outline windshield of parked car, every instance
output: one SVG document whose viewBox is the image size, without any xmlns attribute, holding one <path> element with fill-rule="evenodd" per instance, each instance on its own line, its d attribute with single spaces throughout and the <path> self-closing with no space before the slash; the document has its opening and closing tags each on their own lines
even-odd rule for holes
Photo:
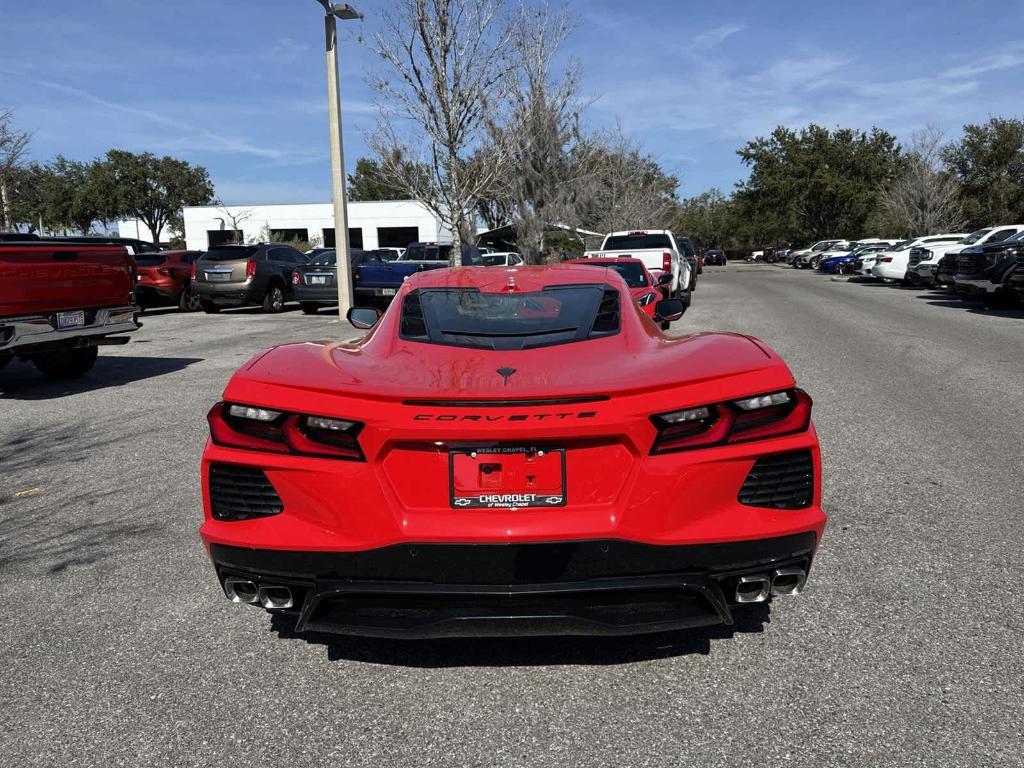
<svg viewBox="0 0 1024 768">
<path fill-rule="evenodd" d="M 607 237 L 602 250 L 633 250 L 663 248 L 672 249 L 672 244 L 668 235 L 663 233 L 631 233 L 622 235 L 611 235 Z"/>
<path fill-rule="evenodd" d="M 537 292 L 486 293 L 475 289 L 423 288 L 410 292 L 403 301 L 400 334 L 404 339 L 429 343 L 494 350 L 518 350 L 571 342 L 616 333 L 619 328 L 618 291 L 596 284 L 553 286 Z"/>
<path fill-rule="evenodd" d="M 599 267 L 612 269 L 620 274 L 630 288 L 648 287 L 648 283 L 645 270 L 643 264 L 635 262 L 624 262 L 614 263 L 595 261 L 590 263 L 584 262 L 577 262 L 584 266 Z"/>
<path fill-rule="evenodd" d="M 1021 231 L 1003 241 L 1004 243 L 1013 242 L 1017 242 L 1024 241 L 1024 230 Z"/>
<path fill-rule="evenodd" d="M 822 241 L 812 246 L 811 251 L 822 251 L 826 250 L 839 241 Z"/>
<path fill-rule="evenodd" d="M 959 242 L 968 245 L 975 243 L 980 240 L 986 235 L 992 231 L 992 228 L 985 228 L 974 232 L 961 239 Z"/>
<path fill-rule="evenodd" d="M 202 258 L 206 261 L 221 261 L 241 259 L 246 259 L 255 254 L 258 249 L 256 246 L 232 246 L 230 247 L 214 247 L 208 250 Z"/>
</svg>

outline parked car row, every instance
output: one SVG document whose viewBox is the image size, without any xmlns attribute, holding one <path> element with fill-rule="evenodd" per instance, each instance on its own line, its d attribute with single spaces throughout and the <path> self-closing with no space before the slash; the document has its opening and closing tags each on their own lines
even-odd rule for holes
<svg viewBox="0 0 1024 768">
<path fill-rule="evenodd" d="M 945 233 L 897 241 L 874 238 L 856 241 L 820 241 L 805 249 L 794 251 L 791 262 L 794 268 L 815 268 L 824 273 L 848 274 L 864 278 L 900 283 L 905 286 L 933 286 L 967 298 L 980 300 L 989 305 L 1003 305 L 1024 300 L 1024 223 L 984 228 L 971 233 Z"/>
</svg>

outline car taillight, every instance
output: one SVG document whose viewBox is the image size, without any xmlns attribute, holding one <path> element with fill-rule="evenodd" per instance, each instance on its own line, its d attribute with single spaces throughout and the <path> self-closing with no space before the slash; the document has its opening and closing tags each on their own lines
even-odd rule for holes
<svg viewBox="0 0 1024 768">
<path fill-rule="evenodd" d="M 252 406 L 220 402 L 213 406 L 208 414 L 211 438 L 215 444 L 234 448 L 359 461 L 366 461 L 356 438 L 363 426 L 360 422 L 330 417 L 292 413 Z"/>
<path fill-rule="evenodd" d="M 663 271 L 667 273 L 671 272 L 671 268 L 672 254 L 669 252 L 663 252 Z"/>
<path fill-rule="evenodd" d="M 893 257 L 882 257 L 877 260 L 877 261 L 881 263 L 890 263 L 893 261 Z"/>
<path fill-rule="evenodd" d="M 250 279 L 254 277 L 256 269 L 255 259 L 249 258 L 246 264 L 246 280 Z"/>
<path fill-rule="evenodd" d="M 195 261 L 193 261 L 191 267 L 191 279 L 194 280 L 196 279 L 196 275 L 197 265 Z"/>
<path fill-rule="evenodd" d="M 295 286 L 300 284 L 300 275 L 298 271 L 292 271 L 292 282 Z"/>
<path fill-rule="evenodd" d="M 809 427 L 812 404 L 811 397 L 798 388 L 731 401 L 690 408 L 652 416 L 651 420 L 658 432 L 651 449 L 652 455 L 771 438 L 805 431 Z"/>
</svg>

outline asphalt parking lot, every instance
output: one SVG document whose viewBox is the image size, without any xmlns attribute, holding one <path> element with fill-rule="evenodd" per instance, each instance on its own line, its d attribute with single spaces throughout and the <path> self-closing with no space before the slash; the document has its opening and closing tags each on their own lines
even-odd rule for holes
<svg viewBox="0 0 1024 768">
<path fill-rule="evenodd" d="M 829 280 L 819 275 L 757 264 L 706 269 L 691 310 L 673 332 L 731 330 L 755 334 L 775 346 L 813 397 L 824 456 L 825 507 L 832 518 L 805 593 L 781 600 L 735 627 L 626 639 L 534 639 L 412 642 L 297 636 L 287 624 L 224 599 L 196 534 L 201 515 L 197 466 L 206 433 L 205 414 L 233 370 L 255 352 L 274 343 L 351 334 L 331 316 L 267 315 L 247 310 L 211 316 L 154 311 L 128 346 L 104 349 L 93 374 L 73 384 L 48 384 L 27 364 L 0 371 L 0 598 L 6 610 L 0 640 L 0 764 L 13 766 L 526 765 L 1021 765 L 1024 740 L 1024 600 L 1022 596 L 1024 380 L 1024 312 L 988 311 L 929 292 Z"/>
</svg>

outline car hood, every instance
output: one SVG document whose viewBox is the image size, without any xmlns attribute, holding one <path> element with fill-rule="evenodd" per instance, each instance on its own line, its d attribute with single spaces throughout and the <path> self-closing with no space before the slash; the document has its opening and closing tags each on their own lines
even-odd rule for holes
<svg viewBox="0 0 1024 768">
<path fill-rule="evenodd" d="M 279 346 L 257 356 L 236 373 L 225 392 L 225 398 L 273 405 L 272 391 L 281 388 L 324 394 L 339 394 L 378 400 L 451 400 L 546 398 L 660 392 L 671 387 L 737 378 L 722 388 L 723 397 L 790 387 L 795 383 L 787 366 L 771 349 L 750 337 L 724 333 L 703 333 L 670 339 L 654 331 L 625 350 L 622 339 L 611 337 L 510 353 L 404 341 L 368 338 L 358 343 L 311 342 Z"/>
</svg>

